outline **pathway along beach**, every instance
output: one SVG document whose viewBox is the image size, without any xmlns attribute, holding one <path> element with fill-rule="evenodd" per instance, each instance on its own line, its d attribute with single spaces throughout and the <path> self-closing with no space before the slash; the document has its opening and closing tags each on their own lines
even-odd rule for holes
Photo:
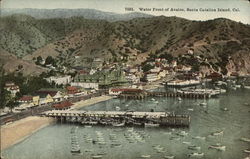
<svg viewBox="0 0 250 159">
<path fill-rule="evenodd" d="M 6 125 L 1 126 L 1 150 L 3 150 L 9 147 L 22 141 L 37 131 L 45 127 L 54 122 L 54 120 L 49 118 L 35 116 L 32 116 L 25 118 Z M 75 102 L 71 109 L 77 109 L 97 103 L 108 100 L 112 98 L 114 98 L 110 96 L 101 96 L 97 97 L 94 97 L 83 101 Z"/>
</svg>

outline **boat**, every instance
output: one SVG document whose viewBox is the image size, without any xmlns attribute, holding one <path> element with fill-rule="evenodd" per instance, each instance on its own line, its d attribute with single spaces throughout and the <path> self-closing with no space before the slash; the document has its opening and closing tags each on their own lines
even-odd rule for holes
<svg viewBox="0 0 250 159">
<path fill-rule="evenodd" d="M 177 97 L 178 101 L 182 101 L 182 98 L 178 97 L 178 99 Z"/>
<path fill-rule="evenodd" d="M 188 149 L 193 150 L 200 150 L 201 148 L 201 147 L 193 145 L 188 146 Z"/>
<path fill-rule="evenodd" d="M 187 136 L 188 134 L 188 133 L 184 131 L 180 131 L 182 132 L 178 133 L 179 136 Z"/>
<path fill-rule="evenodd" d="M 248 138 L 243 137 L 241 138 L 240 139 L 240 140 L 246 142 L 250 142 L 250 139 Z"/>
<path fill-rule="evenodd" d="M 165 159 L 174 159 L 175 156 L 164 156 Z"/>
<path fill-rule="evenodd" d="M 125 124 L 125 122 L 121 122 L 123 123 L 113 123 L 112 126 L 119 127 L 126 125 Z"/>
<path fill-rule="evenodd" d="M 91 128 L 93 126 L 89 125 L 86 125 L 83 127 L 87 128 Z"/>
<path fill-rule="evenodd" d="M 203 102 L 198 105 L 202 106 L 207 106 L 207 103 L 205 102 Z"/>
<path fill-rule="evenodd" d="M 203 157 L 204 155 L 204 153 L 201 153 L 195 152 L 188 155 L 190 157 Z"/>
<path fill-rule="evenodd" d="M 152 156 L 150 155 L 141 155 L 141 158 L 150 158 Z"/>
<path fill-rule="evenodd" d="M 192 138 L 197 139 L 205 140 L 207 138 L 205 137 L 197 136 Z"/>
<path fill-rule="evenodd" d="M 159 127 L 159 124 L 155 123 L 144 123 L 144 126 L 147 127 Z"/>
<path fill-rule="evenodd" d="M 188 111 L 194 111 L 194 109 L 192 108 L 188 108 Z"/>
<path fill-rule="evenodd" d="M 229 109 L 225 107 L 220 109 L 224 111 L 229 111 Z"/>
<path fill-rule="evenodd" d="M 121 108 L 117 106 L 115 107 L 116 111 L 120 111 L 121 109 Z"/>
<path fill-rule="evenodd" d="M 80 153 L 80 146 L 72 146 L 71 149 L 71 153 Z"/>
<path fill-rule="evenodd" d="M 223 135 L 224 131 L 223 133 L 223 129 L 222 131 L 218 131 L 214 132 L 210 135 L 215 136 Z"/>
<path fill-rule="evenodd" d="M 98 159 L 102 158 L 102 155 L 93 155 L 92 158 L 94 159 Z"/>
<path fill-rule="evenodd" d="M 182 143 L 188 145 L 190 145 L 192 143 L 190 142 L 183 141 Z"/>
<path fill-rule="evenodd" d="M 226 146 L 216 145 L 212 145 L 208 147 L 214 149 L 221 151 L 225 151 L 226 150 Z"/>
<path fill-rule="evenodd" d="M 244 152 L 250 154 L 250 149 L 245 149 Z"/>
</svg>

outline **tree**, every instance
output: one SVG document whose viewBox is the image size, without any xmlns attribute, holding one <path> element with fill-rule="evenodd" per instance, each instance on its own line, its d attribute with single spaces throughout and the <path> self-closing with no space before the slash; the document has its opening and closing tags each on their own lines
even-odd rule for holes
<svg viewBox="0 0 250 159">
<path fill-rule="evenodd" d="M 143 72 L 146 72 L 155 67 L 149 64 L 145 64 L 142 68 Z"/>
<path fill-rule="evenodd" d="M 52 56 L 48 56 L 45 61 L 45 65 L 49 65 L 50 64 L 54 66 L 55 66 L 56 63 Z"/>
<path fill-rule="evenodd" d="M 40 65 L 42 61 L 43 60 L 41 56 L 38 56 L 36 59 L 36 60 L 35 64 L 38 65 Z"/>
</svg>

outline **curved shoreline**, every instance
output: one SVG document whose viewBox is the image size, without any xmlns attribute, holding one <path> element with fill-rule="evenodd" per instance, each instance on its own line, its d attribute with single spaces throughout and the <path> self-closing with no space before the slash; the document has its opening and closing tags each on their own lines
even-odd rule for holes
<svg viewBox="0 0 250 159">
<path fill-rule="evenodd" d="M 19 143 L 27 138 L 39 130 L 46 127 L 47 126 L 54 122 L 54 119 L 42 117 L 34 116 L 29 116 L 29 117 L 19 120 L 7 125 L 1 126 L 1 151 L 6 149 L 14 145 Z M 81 101 L 74 103 L 74 104 L 71 109 L 79 109 L 83 107 L 92 105 L 101 102 L 106 101 L 113 98 L 114 97 L 108 96 L 98 96 L 100 97 L 95 97 L 90 99 Z"/>
</svg>

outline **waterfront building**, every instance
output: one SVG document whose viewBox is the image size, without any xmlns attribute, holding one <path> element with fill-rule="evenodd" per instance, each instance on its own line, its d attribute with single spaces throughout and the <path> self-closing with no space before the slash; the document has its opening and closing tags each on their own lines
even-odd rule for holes
<svg viewBox="0 0 250 159">
<path fill-rule="evenodd" d="M 53 108 L 56 110 L 65 110 L 70 109 L 73 104 L 71 102 L 67 101 L 64 101 L 53 105 Z"/>
<path fill-rule="evenodd" d="M 71 76 L 67 75 L 69 76 L 53 76 L 46 78 L 45 79 L 50 83 L 55 82 L 55 84 L 61 85 L 61 84 L 65 85 L 70 83 L 72 80 Z"/>
<path fill-rule="evenodd" d="M 93 89 L 98 90 L 99 88 L 99 83 L 87 82 L 71 82 L 70 85 L 76 87 L 80 87 L 86 89 Z"/>
<path fill-rule="evenodd" d="M 67 89 L 67 94 L 69 94 L 73 95 L 79 92 L 78 88 L 73 86 L 67 86 L 66 91 Z"/>
<path fill-rule="evenodd" d="M 145 75 L 145 77 L 144 77 L 147 82 L 152 82 L 160 79 L 158 75 L 158 73 L 152 72 L 146 72 Z"/>
<path fill-rule="evenodd" d="M 74 77 L 74 82 L 79 83 L 98 83 L 99 87 L 102 88 L 106 88 L 119 85 L 122 85 L 128 82 L 127 81 L 125 78 L 125 74 L 123 70 L 121 69 L 106 69 L 104 70 L 95 72 L 95 73 L 91 75 L 83 74 L 77 74 L 75 78 Z"/>
</svg>

